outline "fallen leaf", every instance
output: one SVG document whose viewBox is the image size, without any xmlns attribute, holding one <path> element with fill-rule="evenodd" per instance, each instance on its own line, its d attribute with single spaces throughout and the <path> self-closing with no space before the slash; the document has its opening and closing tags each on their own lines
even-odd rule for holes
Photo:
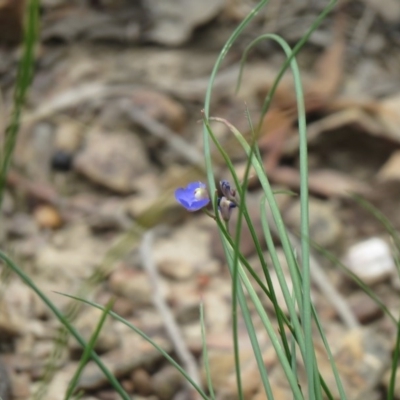
<svg viewBox="0 0 400 400">
<path fill-rule="evenodd" d="M 327 169 L 324 169 L 316 171 L 309 171 L 309 188 L 312 193 L 328 197 L 349 197 L 350 193 L 356 193 L 363 194 L 368 193 L 369 189 L 368 185 L 362 183 L 358 180 L 336 171 Z M 300 175 L 297 169 L 286 167 L 279 167 L 272 171 L 269 174 L 272 181 L 278 184 L 285 185 L 293 189 L 299 189 L 300 185 Z"/>
<path fill-rule="evenodd" d="M 397 151 L 393 153 L 389 159 L 383 166 L 378 173 L 377 176 L 380 181 L 384 182 L 392 180 L 400 180 L 400 151 Z"/>
</svg>

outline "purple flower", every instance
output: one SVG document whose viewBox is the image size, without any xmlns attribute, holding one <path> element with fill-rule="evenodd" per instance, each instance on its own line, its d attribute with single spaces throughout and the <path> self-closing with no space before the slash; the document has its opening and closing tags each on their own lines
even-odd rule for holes
<svg viewBox="0 0 400 400">
<path fill-rule="evenodd" d="M 196 211 L 206 206 L 210 201 L 208 193 L 205 184 L 201 182 L 193 182 L 188 184 L 186 188 L 178 188 L 175 192 L 175 197 L 178 202 L 185 208 L 189 211 L 192 212 Z"/>
</svg>

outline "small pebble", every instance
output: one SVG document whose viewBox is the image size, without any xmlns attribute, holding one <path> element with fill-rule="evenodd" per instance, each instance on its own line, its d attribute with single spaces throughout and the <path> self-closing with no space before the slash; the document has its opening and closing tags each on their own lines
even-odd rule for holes
<svg viewBox="0 0 400 400">
<path fill-rule="evenodd" d="M 67 172 L 71 170 L 72 166 L 73 158 L 72 154 L 67 152 L 64 150 L 56 150 L 53 154 L 51 158 L 51 167 L 54 171 L 63 172 Z"/>
<path fill-rule="evenodd" d="M 179 259 L 180 258 L 175 259 L 175 260 L 171 258 L 160 262 L 158 266 L 160 272 L 167 277 L 176 280 L 186 280 L 190 278 L 194 273 L 194 269 L 193 264 L 184 261 Z"/>
<path fill-rule="evenodd" d="M 348 251 L 344 259 L 346 266 L 366 284 L 374 284 L 387 279 L 394 273 L 396 269 L 389 245 L 382 239 L 375 237 L 353 245 Z"/>
<path fill-rule="evenodd" d="M 152 376 L 152 387 L 154 392 L 160 400 L 168 400 L 172 399 L 174 395 L 183 384 L 184 379 L 180 372 L 173 367 L 169 365 L 162 369 Z"/>
<path fill-rule="evenodd" d="M 309 215 L 310 235 L 311 239 L 319 245 L 323 247 L 333 246 L 337 244 L 343 232 L 343 228 L 335 209 L 330 202 L 313 199 L 311 198 L 309 202 Z M 296 200 L 292 206 L 288 209 L 284 215 L 284 218 L 287 224 L 292 227 L 295 231 L 299 232 L 301 228 L 301 206 L 300 201 Z"/>
<path fill-rule="evenodd" d="M 364 324 L 372 321 L 379 317 L 384 313 L 381 309 L 373 299 L 362 291 L 358 291 L 350 296 L 348 299 L 349 305 L 354 314 L 360 323 Z"/>
<path fill-rule="evenodd" d="M 62 218 L 59 212 L 55 208 L 50 205 L 39 205 L 34 211 L 34 218 L 37 223 L 41 228 L 56 229 L 60 227 L 63 223 Z"/>
<path fill-rule="evenodd" d="M 151 385 L 151 378 L 149 374 L 145 369 L 141 368 L 134 370 L 131 375 L 131 379 L 133 383 L 135 393 L 137 393 L 144 396 L 150 395 L 152 390 Z"/>
</svg>

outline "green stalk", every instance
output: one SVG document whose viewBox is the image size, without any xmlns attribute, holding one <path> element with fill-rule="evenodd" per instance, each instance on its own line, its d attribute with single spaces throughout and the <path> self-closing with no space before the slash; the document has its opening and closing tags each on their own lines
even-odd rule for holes
<svg viewBox="0 0 400 400">
<path fill-rule="evenodd" d="M 392 360 L 391 373 L 388 391 L 388 400 L 393 400 L 396 398 L 395 394 L 396 378 L 396 374 L 398 366 L 398 362 L 400 357 L 400 318 L 397 324 L 397 331 L 395 349 Z"/>
<path fill-rule="evenodd" d="M 268 4 L 270 0 L 261 0 L 257 5 L 245 18 L 234 31 L 225 44 L 218 57 L 211 73 L 205 97 L 204 108 L 204 115 L 206 119 L 208 119 L 213 87 L 216 76 L 225 57 L 233 44 L 243 31 L 248 24 L 257 14 L 262 8 Z M 208 137 L 208 132 L 206 127 L 203 128 L 203 141 L 205 160 L 207 174 L 208 184 L 211 193 L 215 193 L 215 186 L 212 161 L 212 154 L 210 149 L 210 145 Z M 217 212 L 216 208 L 214 211 Z"/>
<path fill-rule="evenodd" d="M 242 268 L 240 268 L 239 271 L 240 277 L 252 301 L 261 320 L 263 325 L 267 332 L 269 337 L 278 357 L 280 363 L 284 371 L 292 391 L 295 399 L 298 400 L 302 399 L 303 400 L 303 396 L 299 388 L 296 376 L 294 375 L 289 362 L 279 340 L 260 300 Z"/>
<path fill-rule="evenodd" d="M 100 334 L 108 313 L 112 308 L 115 301 L 112 299 L 106 306 L 106 307 L 86 347 L 85 348 L 77 369 L 74 375 L 69 384 L 67 392 L 65 396 L 65 400 L 69 400 L 73 394 L 83 370 L 87 364 L 90 359 L 92 351 L 94 351 L 95 345 Z"/>
<path fill-rule="evenodd" d="M 279 327 L 279 331 L 288 360 L 290 360 L 290 350 L 284 327 L 284 321 L 282 317 L 282 313 L 280 309 L 267 265 L 263 255 L 263 253 L 260 242 L 256 233 L 247 208 L 245 200 L 245 188 L 247 184 L 247 178 L 252 160 L 253 150 L 251 150 L 246 167 L 245 179 L 243 184 L 241 185 L 233 165 L 228 155 L 216 138 L 207 120 L 204 121 L 204 122 L 211 138 L 225 162 L 233 178 L 240 197 L 239 214 L 238 223 L 236 229 L 236 233 L 241 232 L 241 216 L 244 215 L 248 227 L 258 256 L 260 261 L 261 265 L 268 288 L 268 293 L 266 293 L 273 305 L 278 321 Z M 234 266 L 237 263 L 239 252 L 240 237 L 236 237 L 233 247 L 235 249 Z M 237 280 L 236 268 L 234 268 L 233 275 L 233 294 L 236 294 L 235 283 Z M 257 146 L 254 141 L 252 149 Z M 215 118 L 209 118 L 212 120 Z"/>
<path fill-rule="evenodd" d="M 209 358 L 208 355 L 205 324 L 204 311 L 204 306 L 202 301 L 199 308 L 200 312 L 201 336 L 202 334 L 203 361 L 206 373 L 208 388 L 210 395 L 210 400 L 215 400 L 215 395 L 213 387 L 212 380 L 210 372 Z"/>
<path fill-rule="evenodd" d="M 26 7 L 26 22 L 24 26 L 23 53 L 19 64 L 14 95 L 13 108 L 10 122 L 6 129 L 4 148 L 1 155 L 0 184 L 0 210 L 2 204 L 8 169 L 10 165 L 16 142 L 18 132 L 19 132 L 22 110 L 26 100 L 26 96 L 32 81 L 35 58 L 35 46 L 38 41 L 39 11 L 40 0 L 29 0 Z"/>
<path fill-rule="evenodd" d="M 70 323 L 66 317 L 61 312 L 34 283 L 17 265 L 2 252 L 0 250 L 0 259 L 4 261 L 10 269 L 16 273 L 25 284 L 31 288 L 54 314 L 62 324 L 75 338 L 82 347 L 86 349 L 87 344 L 75 328 Z M 99 367 L 111 384 L 121 397 L 123 400 L 130 400 L 130 396 L 128 395 L 114 376 L 107 368 L 96 353 L 92 350 L 91 357 L 93 360 Z"/>
<path fill-rule="evenodd" d="M 160 346 L 155 342 L 151 338 L 138 328 L 128 321 L 121 317 L 113 311 L 109 311 L 109 315 L 111 316 L 131 329 L 137 334 L 153 346 L 170 364 L 176 368 L 193 387 L 199 394 L 204 400 L 209 400 L 208 396 L 204 392 L 193 380 L 179 364 Z M 64 296 L 78 301 L 89 305 L 96 308 L 104 311 L 105 307 L 94 302 L 81 298 L 64 293 L 56 292 L 57 293 Z"/>
</svg>

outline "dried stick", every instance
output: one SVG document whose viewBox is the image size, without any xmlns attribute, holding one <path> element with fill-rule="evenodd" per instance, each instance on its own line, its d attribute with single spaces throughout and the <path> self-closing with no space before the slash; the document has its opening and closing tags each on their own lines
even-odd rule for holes
<svg viewBox="0 0 400 400">
<path fill-rule="evenodd" d="M 144 268 L 148 276 L 152 286 L 153 296 L 153 303 L 161 316 L 168 335 L 172 343 L 178 357 L 181 361 L 185 370 L 194 382 L 201 387 L 201 383 L 200 376 L 195 359 L 188 349 L 186 345 L 180 329 L 173 315 L 164 298 L 160 284 L 160 279 L 158 274 L 157 267 L 152 256 L 152 246 L 155 232 L 150 230 L 144 234 L 141 246 L 140 247 L 140 257 Z"/>
<path fill-rule="evenodd" d="M 184 158 L 191 164 L 198 167 L 202 170 L 204 170 L 204 158 L 201 152 L 198 151 L 195 147 L 179 137 L 176 133 L 138 109 L 133 108 L 131 103 L 127 101 L 123 101 L 122 106 L 124 110 L 133 122 L 140 125 L 153 135 L 167 142 L 175 152 Z"/>
<path fill-rule="evenodd" d="M 312 281 L 317 285 L 319 289 L 326 297 L 334 307 L 340 317 L 347 327 L 351 329 L 359 327 L 360 325 L 357 319 L 343 297 L 330 282 L 328 277 L 323 269 L 314 257 L 310 253 L 310 268 Z M 289 233 L 289 238 L 295 248 L 299 249 L 300 244 L 297 238 L 293 235 Z"/>
</svg>

